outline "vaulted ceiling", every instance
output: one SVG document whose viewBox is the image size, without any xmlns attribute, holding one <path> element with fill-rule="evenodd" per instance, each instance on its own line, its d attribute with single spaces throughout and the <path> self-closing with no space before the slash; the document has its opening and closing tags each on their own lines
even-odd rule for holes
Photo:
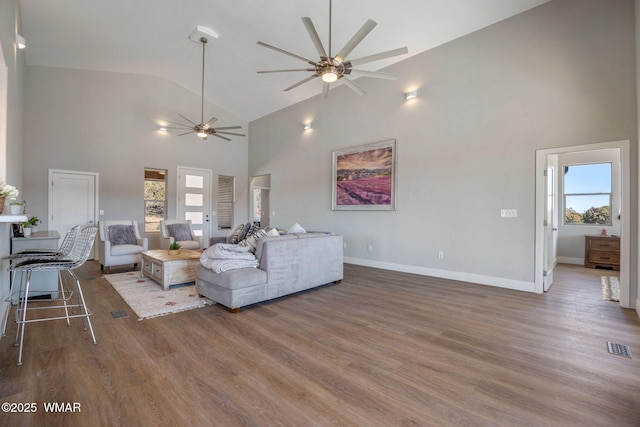
<svg viewBox="0 0 640 427">
<path fill-rule="evenodd" d="M 162 76 L 200 95 L 201 63 L 201 45 L 187 38 L 197 26 L 209 27 L 220 36 L 207 47 L 205 95 L 207 99 L 242 119 L 250 121 L 320 93 L 321 83 L 318 78 L 285 93 L 283 89 L 305 78 L 309 73 L 256 74 L 258 70 L 306 67 L 304 62 L 257 45 L 261 41 L 315 60 L 317 53 L 300 18 L 311 18 L 325 47 L 328 43 L 329 0 L 107 0 L 20 0 L 22 16 L 22 32 L 27 41 L 26 59 L 28 65 L 71 68 Z M 360 57 L 404 46 L 408 46 L 409 54 L 367 64 L 357 68 L 374 71 L 542 4 L 550 0 L 333 0 L 333 49 L 340 49 L 369 18 L 379 23 L 353 52 L 351 57 Z"/>
</svg>

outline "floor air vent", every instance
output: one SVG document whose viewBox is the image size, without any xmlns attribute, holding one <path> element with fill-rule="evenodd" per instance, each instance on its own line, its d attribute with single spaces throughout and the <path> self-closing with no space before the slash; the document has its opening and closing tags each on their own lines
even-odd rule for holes
<svg viewBox="0 0 640 427">
<path fill-rule="evenodd" d="M 128 317 L 127 313 L 125 311 L 121 310 L 117 311 L 112 311 L 111 314 L 114 319 Z"/>
<path fill-rule="evenodd" d="M 609 353 L 630 358 L 632 357 L 631 354 L 630 348 L 626 345 L 616 343 L 608 342 L 607 343 Z"/>
</svg>

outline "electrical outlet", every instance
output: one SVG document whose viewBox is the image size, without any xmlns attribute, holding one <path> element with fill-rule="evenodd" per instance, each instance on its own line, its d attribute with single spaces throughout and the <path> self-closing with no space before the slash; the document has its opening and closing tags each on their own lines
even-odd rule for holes
<svg viewBox="0 0 640 427">
<path fill-rule="evenodd" d="M 444 257 L 444 253 L 443 251 L 439 251 L 438 254 L 438 258 L 443 259 Z"/>
<path fill-rule="evenodd" d="M 373 247 L 370 243 L 367 247 L 367 249 L 370 253 L 371 252 L 373 251 Z"/>
<path fill-rule="evenodd" d="M 347 243 L 345 242 L 343 242 L 343 248 L 346 249 L 347 247 Z"/>
<path fill-rule="evenodd" d="M 517 209 L 501 209 L 500 214 L 501 217 L 504 218 L 513 218 L 517 217 Z"/>
</svg>

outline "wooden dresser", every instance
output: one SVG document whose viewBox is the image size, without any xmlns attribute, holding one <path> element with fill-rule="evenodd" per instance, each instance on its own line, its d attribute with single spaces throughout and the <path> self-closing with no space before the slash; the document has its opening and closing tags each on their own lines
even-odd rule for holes
<svg viewBox="0 0 640 427">
<path fill-rule="evenodd" d="M 620 269 L 620 237 L 607 236 L 585 235 L 585 255 L 584 266 L 588 268 L 594 268 L 599 267 L 612 268 L 618 272 Z"/>
</svg>

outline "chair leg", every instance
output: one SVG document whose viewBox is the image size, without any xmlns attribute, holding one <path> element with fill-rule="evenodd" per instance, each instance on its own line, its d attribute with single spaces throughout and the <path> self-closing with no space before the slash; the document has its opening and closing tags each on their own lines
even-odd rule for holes
<svg viewBox="0 0 640 427">
<path fill-rule="evenodd" d="M 27 308 L 29 289 L 31 274 L 31 270 L 27 270 L 27 275 L 25 288 L 22 316 L 22 321 L 20 325 L 19 325 L 21 330 L 20 335 L 19 350 L 18 361 L 17 365 L 22 365 L 23 348 L 25 327 L 26 323 L 26 318 Z"/>
<path fill-rule="evenodd" d="M 62 271 L 58 271 L 58 278 L 60 291 L 62 296 L 61 297 L 63 303 L 67 325 L 70 326 L 70 321 L 68 309 L 67 304 L 67 299 L 65 291 L 64 282 L 62 275 Z"/>
<path fill-rule="evenodd" d="M 97 344 L 96 338 L 93 330 L 92 325 L 90 318 L 90 314 L 86 305 L 79 279 L 72 270 L 68 270 L 68 271 L 75 281 L 78 294 L 79 301 L 81 305 L 81 314 L 83 309 L 86 316 L 82 316 L 83 322 L 85 317 L 87 321 L 92 338 L 94 344 Z"/>
</svg>

